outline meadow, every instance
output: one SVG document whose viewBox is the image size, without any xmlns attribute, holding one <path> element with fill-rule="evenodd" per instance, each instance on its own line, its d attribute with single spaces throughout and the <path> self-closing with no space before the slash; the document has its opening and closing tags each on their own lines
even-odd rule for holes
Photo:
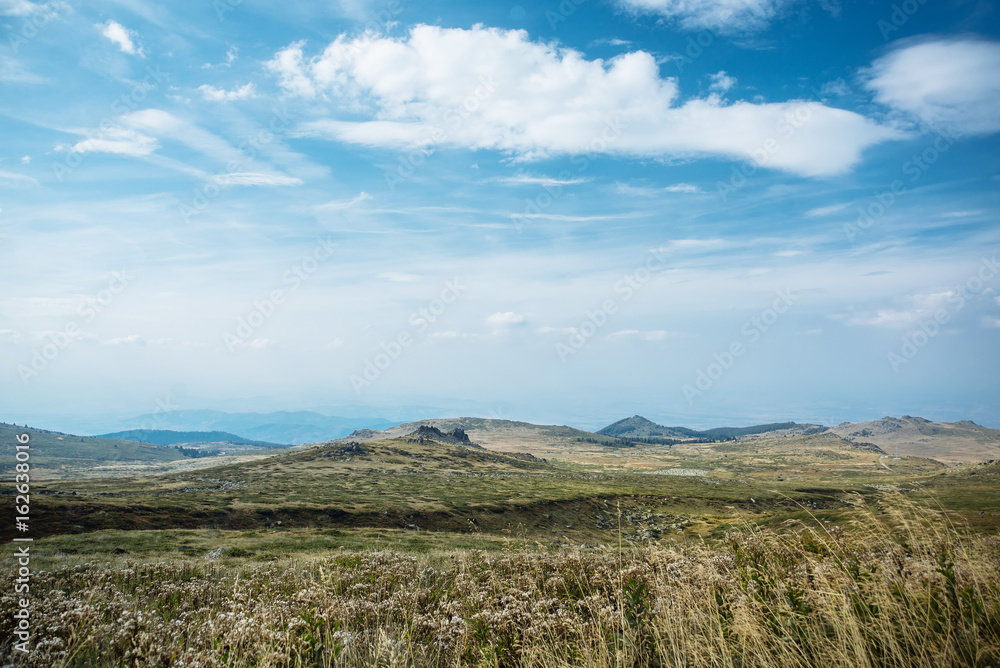
<svg viewBox="0 0 1000 668">
<path fill-rule="evenodd" d="M 919 457 L 889 457 L 879 450 L 823 433 L 730 442 L 619 447 L 548 436 L 522 451 L 395 437 L 356 443 L 334 442 L 260 458 L 199 462 L 199 467 L 138 476 L 39 480 L 33 488 L 32 652 L 13 657 L 17 666 L 810 666 L 1000 666 L 1000 463 L 950 467 Z M 9 569 L 0 598 L 0 654 L 13 656 L 13 584 Z"/>
</svg>

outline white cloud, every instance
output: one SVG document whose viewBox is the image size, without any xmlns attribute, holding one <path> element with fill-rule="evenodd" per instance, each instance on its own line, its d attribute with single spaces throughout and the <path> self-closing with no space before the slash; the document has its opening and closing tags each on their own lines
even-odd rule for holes
<svg viewBox="0 0 1000 668">
<path fill-rule="evenodd" d="M 217 175 L 218 180 L 226 185 L 249 186 L 293 186 L 300 185 L 304 182 L 300 179 L 283 175 L 245 172 L 237 173 L 221 174 Z"/>
<path fill-rule="evenodd" d="M 36 186 L 40 185 L 37 179 L 28 176 L 13 172 L 4 171 L 0 170 L 0 187 L 13 187 L 18 188 L 28 186 Z"/>
<path fill-rule="evenodd" d="M 60 10 L 68 9 L 68 7 L 64 2 L 36 3 L 27 0 L 0 0 L 0 15 L 5 16 L 13 16 L 24 17 L 42 14 L 48 19 L 54 18 Z"/>
<path fill-rule="evenodd" d="M 490 180 L 505 185 L 533 185 L 553 187 L 557 187 L 569 185 L 575 185 L 587 182 L 591 179 L 581 177 L 568 179 L 562 179 L 554 177 L 535 176 L 524 174 L 511 177 L 501 177 Z"/>
<path fill-rule="evenodd" d="M 268 65 L 287 94 L 327 100 L 335 116 L 304 123 L 295 131 L 301 136 L 315 136 L 358 145 L 412 149 L 438 146 L 500 150 L 526 160 L 561 154 L 603 153 L 640 157 L 723 156 L 743 161 L 759 154 L 763 146 L 773 146 L 758 164 L 810 177 L 848 172 L 868 146 L 902 136 L 900 132 L 850 111 L 828 107 L 816 102 L 792 101 L 756 104 L 744 101 L 727 104 L 715 96 L 680 103 L 677 80 L 661 78 L 655 56 L 639 50 L 607 60 L 588 60 L 578 51 L 530 41 L 526 32 L 477 27 L 467 30 L 418 25 L 404 38 L 341 35 L 317 56 L 305 58 L 301 41 L 281 50 Z M 341 120 L 336 114 L 365 115 L 369 120 Z"/>
<path fill-rule="evenodd" d="M 621 5 L 634 11 L 659 14 L 675 21 L 688 30 L 699 30 L 708 29 L 723 33 L 730 33 L 754 31 L 764 28 L 774 19 L 785 4 L 784 0 L 618 0 Z"/>
<path fill-rule="evenodd" d="M 149 155 L 159 148 L 159 144 L 156 139 L 134 129 L 120 126 L 115 126 L 106 129 L 94 137 L 82 140 L 71 146 L 60 146 L 56 149 L 67 150 L 81 153 L 90 152 L 100 152 L 139 157 Z"/>
<path fill-rule="evenodd" d="M 634 186 L 623 183 L 615 183 L 615 192 L 620 195 L 638 197 L 652 198 L 665 193 L 675 193 L 696 194 L 702 192 L 700 188 L 692 184 L 680 183 L 660 188 L 647 187 L 643 186 Z"/>
<path fill-rule="evenodd" d="M 670 240 L 666 245 L 651 250 L 662 253 L 668 253 L 678 251 L 696 251 L 722 248 L 729 244 L 723 239 L 716 238 L 710 239 L 696 239 L 691 238 L 685 239 Z"/>
<path fill-rule="evenodd" d="M 21 339 L 21 335 L 18 331 L 11 329 L 0 329 L 0 342 L 9 343 L 16 343 Z"/>
<path fill-rule="evenodd" d="M 135 345 L 142 346 L 146 344 L 145 340 L 138 335 L 134 334 L 131 334 L 126 336 L 114 338 L 105 342 L 108 345 Z"/>
<path fill-rule="evenodd" d="M 113 43 L 117 45 L 122 52 L 127 54 L 143 56 L 144 54 L 141 47 L 137 47 L 134 38 L 136 33 L 126 28 L 114 20 L 109 20 L 105 23 L 96 25 L 101 31 L 102 35 Z"/>
<path fill-rule="evenodd" d="M 277 53 L 274 59 L 267 63 L 267 67 L 278 75 L 280 85 L 290 94 L 310 98 L 316 95 L 317 89 L 312 80 L 305 72 L 306 66 L 302 49 L 304 42 L 300 41 L 293 44 Z"/>
<path fill-rule="evenodd" d="M 319 211 L 336 211 L 345 210 L 353 208 L 362 202 L 372 199 L 369 193 L 363 191 L 350 200 L 332 200 L 324 204 L 314 207 Z"/>
<path fill-rule="evenodd" d="M 500 327 L 524 323 L 526 319 L 524 315 L 513 312 L 497 312 L 487 317 L 486 322 L 495 327 Z"/>
<path fill-rule="evenodd" d="M 874 92 L 876 101 L 914 117 L 927 126 L 960 134 L 980 135 L 1000 132 L 1000 76 L 1000 42 L 969 38 L 928 41 L 898 48 L 876 61 L 868 73 L 867 87 Z"/>
<path fill-rule="evenodd" d="M 803 254 L 804 251 L 798 250 L 784 250 L 773 253 L 777 257 L 794 257 Z"/>
<path fill-rule="evenodd" d="M 851 326 L 867 326 L 891 328 L 909 327 L 915 325 L 922 319 L 933 318 L 935 312 L 946 305 L 947 301 L 955 296 L 955 291 L 940 292 L 911 295 L 899 300 L 906 303 L 907 308 L 894 308 L 878 309 L 873 312 L 864 312 L 851 316 L 837 315 L 832 317 L 836 320 L 841 320 Z"/>
<path fill-rule="evenodd" d="M 849 206 L 849 203 L 843 203 L 841 204 L 836 204 L 815 208 L 807 211 L 805 215 L 809 217 L 820 217 L 829 215 L 840 211 Z"/>
<path fill-rule="evenodd" d="M 680 193 L 695 194 L 701 192 L 700 188 L 692 184 L 682 183 L 678 183 L 665 187 L 664 191 L 672 193 Z"/>
<path fill-rule="evenodd" d="M 255 88 L 253 83 L 248 83 L 237 89 L 231 90 L 219 89 L 207 84 L 200 85 L 197 90 L 201 91 L 205 99 L 211 101 L 224 101 L 243 100 L 252 98 L 256 96 Z"/>
<path fill-rule="evenodd" d="M 949 212 L 942 214 L 942 218 L 963 218 L 977 216 L 981 215 L 985 212 L 982 210 L 963 210 L 959 211 L 955 211 Z"/>
<path fill-rule="evenodd" d="M 31 160 L 31 157 L 27 155 L 23 155 L 20 160 L 21 164 L 30 164 Z"/>
<path fill-rule="evenodd" d="M 986 316 L 982 320 L 982 325 L 984 328 L 995 329 L 1000 329 L 1000 318 L 996 317 Z"/>
<path fill-rule="evenodd" d="M 724 71 L 720 71 L 717 73 L 710 75 L 710 90 L 717 91 L 723 93 L 727 91 L 736 84 L 736 79 L 730 76 Z"/>
</svg>

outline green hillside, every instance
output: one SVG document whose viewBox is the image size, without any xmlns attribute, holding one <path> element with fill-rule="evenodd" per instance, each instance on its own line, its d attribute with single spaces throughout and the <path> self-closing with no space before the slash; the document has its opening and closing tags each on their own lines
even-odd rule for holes
<svg viewBox="0 0 1000 668">
<path fill-rule="evenodd" d="M 55 468 L 68 463 L 79 464 L 89 462 L 93 463 L 112 462 L 164 462 L 182 459 L 184 455 L 175 448 L 163 445 L 97 437 L 85 437 L 28 427 L 20 427 L 7 423 L 0 423 L 0 473 L 8 473 L 13 470 L 16 439 L 17 435 L 27 433 L 30 437 L 30 461 L 34 467 Z"/>
</svg>

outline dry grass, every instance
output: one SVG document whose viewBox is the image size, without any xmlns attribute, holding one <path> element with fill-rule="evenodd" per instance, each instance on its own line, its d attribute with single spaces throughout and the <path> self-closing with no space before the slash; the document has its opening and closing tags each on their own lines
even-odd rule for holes
<svg viewBox="0 0 1000 668">
<path fill-rule="evenodd" d="M 843 527 L 786 527 L 781 532 L 747 527 L 713 547 L 582 550 L 556 554 L 472 552 L 419 558 L 391 552 L 343 553 L 251 566 L 236 559 L 142 563 L 130 562 L 65 566 L 35 576 L 33 586 L 34 651 L 16 663 L 25 666 L 536 666 L 828 666 L 995 666 L 1000 664 L 1000 546 L 995 536 L 963 537 L 939 516 L 890 498 L 884 516 L 859 507 L 855 524 Z M 3 588 L 0 652 L 10 655 L 12 583 Z"/>
</svg>

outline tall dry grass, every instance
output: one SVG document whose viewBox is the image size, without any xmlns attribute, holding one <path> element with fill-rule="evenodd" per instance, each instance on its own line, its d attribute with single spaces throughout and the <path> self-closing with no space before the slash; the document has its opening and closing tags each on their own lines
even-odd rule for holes
<svg viewBox="0 0 1000 668">
<path fill-rule="evenodd" d="M 32 654 L 16 657 L 16 666 L 533 666 L 545 667 L 786 666 L 1000 666 L 1000 543 L 996 537 L 964 537 L 939 515 L 911 507 L 898 498 L 887 502 L 885 516 L 860 508 L 855 521 L 845 527 L 760 529 L 748 525 L 716 546 L 618 548 L 546 554 L 471 552 L 433 561 L 391 552 L 342 553 L 293 561 L 250 565 L 237 562 L 99 563 L 63 567 L 34 576 L 33 625 L 36 632 Z M 0 650 L 10 656 L 12 584 L 3 588 Z"/>
</svg>

